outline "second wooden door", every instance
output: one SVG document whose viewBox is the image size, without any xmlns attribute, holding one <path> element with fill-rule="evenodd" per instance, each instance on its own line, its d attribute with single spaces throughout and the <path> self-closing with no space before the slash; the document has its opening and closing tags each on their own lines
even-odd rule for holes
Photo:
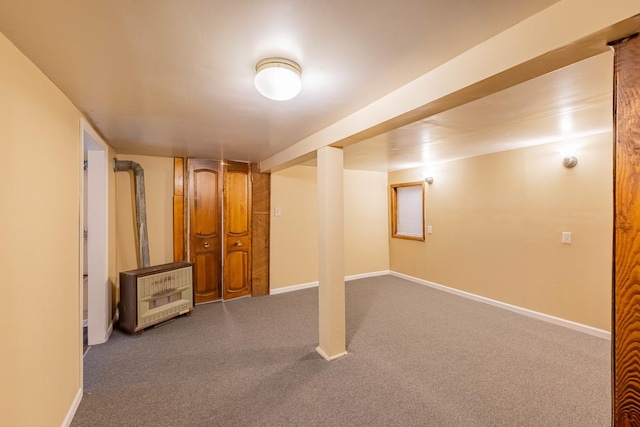
<svg viewBox="0 0 640 427">
<path fill-rule="evenodd" d="M 251 202 L 252 198 L 251 191 L 251 166 L 245 163 L 227 162 L 224 166 L 224 263 L 223 298 L 226 300 L 251 294 L 251 246 L 252 242 L 251 235 Z"/>
</svg>

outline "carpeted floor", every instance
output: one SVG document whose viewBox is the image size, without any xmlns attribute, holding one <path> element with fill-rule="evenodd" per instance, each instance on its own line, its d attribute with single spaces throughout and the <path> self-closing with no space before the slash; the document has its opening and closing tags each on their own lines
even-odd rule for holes
<svg viewBox="0 0 640 427">
<path fill-rule="evenodd" d="M 308 289 L 284 294 L 197 306 L 191 317 L 183 317 L 136 338 L 115 331 L 108 343 L 90 348 L 84 359 L 85 393 L 72 426 L 445 426 L 606 426 L 610 424 L 610 342 L 416 284 L 390 275 L 347 282 L 347 356 L 328 363 L 314 351 L 318 341 L 317 289 Z"/>
</svg>

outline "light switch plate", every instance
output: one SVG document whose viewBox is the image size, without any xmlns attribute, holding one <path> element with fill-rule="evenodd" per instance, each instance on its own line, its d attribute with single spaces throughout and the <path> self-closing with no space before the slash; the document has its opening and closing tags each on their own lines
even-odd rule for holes
<svg viewBox="0 0 640 427">
<path fill-rule="evenodd" d="M 572 238 L 571 232 L 562 232 L 562 243 L 565 244 L 571 244 Z"/>
<path fill-rule="evenodd" d="M 429 225 L 427 227 L 427 232 L 428 234 L 432 234 L 432 227 L 433 226 Z"/>
</svg>

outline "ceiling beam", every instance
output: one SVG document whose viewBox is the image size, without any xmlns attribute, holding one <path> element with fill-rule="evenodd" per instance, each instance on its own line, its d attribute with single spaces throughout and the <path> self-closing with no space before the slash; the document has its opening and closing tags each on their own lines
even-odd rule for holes
<svg viewBox="0 0 640 427">
<path fill-rule="evenodd" d="M 262 161 L 260 165 L 261 172 L 272 172 L 310 160 L 318 149 L 328 146 L 344 147 L 491 94 L 608 50 L 608 43 L 622 38 L 640 30 L 640 3 L 636 0 L 562 0 L 557 3 L 469 50 L 455 58 L 335 123 L 303 139 L 284 150 Z"/>
</svg>

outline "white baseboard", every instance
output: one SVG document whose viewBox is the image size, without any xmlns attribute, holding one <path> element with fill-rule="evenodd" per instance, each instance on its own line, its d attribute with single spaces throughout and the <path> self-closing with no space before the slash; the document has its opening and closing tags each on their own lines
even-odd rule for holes
<svg viewBox="0 0 640 427">
<path fill-rule="evenodd" d="M 390 275 L 405 279 L 416 283 L 466 298 L 507 310 L 550 323 L 568 328 L 601 338 L 610 340 L 612 336 L 610 332 L 557 317 L 516 306 L 467 292 L 459 290 L 407 275 L 398 272 L 390 271 Z"/>
<path fill-rule="evenodd" d="M 381 276 L 387 275 L 391 274 L 389 270 L 383 270 L 385 271 L 381 271 L 366 273 L 347 276 L 345 277 L 345 281 L 349 281 L 361 279 L 366 278 Z"/>
<path fill-rule="evenodd" d="M 275 295 L 309 288 L 318 287 L 320 282 L 315 281 L 311 282 L 294 285 L 273 289 L 270 290 L 270 295 Z M 391 273 L 388 269 L 387 270 L 381 271 L 345 276 L 345 281 L 350 281 L 365 278 L 387 275 Z"/>
<path fill-rule="evenodd" d="M 61 425 L 62 427 L 66 427 L 70 426 L 74 416 L 80 404 L 83 394 L 83 390 L 84 389 L 80 388 L 77 393 L 75 398 L 66 416 Z"/>
<path fill-rule="evenodd" d="M 316 282 L 311 282 L 283 287 L 282 288 L 270 289 L 270 295 L 274 295 L 305 289 L 309 288 L 316 287 L 319 285 L 318 281 L 314 281 Z"/>
</svg>

